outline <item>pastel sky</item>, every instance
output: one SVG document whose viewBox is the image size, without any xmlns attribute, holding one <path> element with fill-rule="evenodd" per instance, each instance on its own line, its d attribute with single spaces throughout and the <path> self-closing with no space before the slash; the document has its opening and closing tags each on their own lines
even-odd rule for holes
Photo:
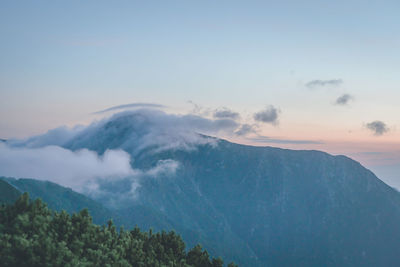
<svg viewBox="0 0 400 267">
<path fill-rule="evenodd" d="M 165 105 L 166 112 L 177 113 L 196 112 L 208 116 L 217 110 L 238 112 L 242 123 L 254 124 L 259 112 L 257 137 L 228 137 L 233 141 L 249 144 L 277 146 L 298 149 L 319 149 L 335 154 L 345 154 L 361 162 L 390 184 L 400 189 L 400 31 L 400 1 L 226 1 L 1 1 L 0 9 L 0 138 L 22 138 L 63 125 L 87 124 L 94 119 L 108 114 L 92 114 L 94 112 L 118 105 L 133 103 L 153 103 Z M 276 119 L 268 120 L 271 112 L 276 111 Z"/>
</svg>

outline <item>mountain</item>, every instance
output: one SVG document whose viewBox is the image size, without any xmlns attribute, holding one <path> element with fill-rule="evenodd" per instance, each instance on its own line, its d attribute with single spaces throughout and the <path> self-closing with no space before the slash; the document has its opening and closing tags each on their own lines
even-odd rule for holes
<svg viewBox="0 0 400 267">
<path fill-rule="evenodd" d="M 175 228 L 190 245 L 200 242 L 214 255 L 233 260 L 243 266 L 396 266 L 400 258 L 400 194 L 377 178 L 374 174 L 355 161 L 344 156 L 334 156 L 318 151 L 298 151 L 267 147 L 246 146 L 215 139 L 209 143 L 200 143 L 188 149 L 183 146 L 160 148 L 154 142 L 147 146 L 140 146 L 139 141 L 147 140 L 148 128 L 143 127 L 145 119 L 127 114 L 116 118 L 78 135 L 63 146 L 72 149 L 88 148 L 101 154 L 108 149 L 123 149 L 132 155 L 132 168 L 151 171 L 161 161 L 172 160 L 180 163 L 175 175 L 141 180 L 136 192 L 136 198 L 129 203 L 122 203 L 113 209 L 118 213 L 133 214 L 132 220 L 139 220 L 135 213 L 135 207 L 140 206 L 142 212 L 139 226 L 151 226 L 154 218 L 158 220 L 160 227 Z M 126 190 L 117 187 L 113 184 L 103 184 L 102 189 L 117 194 L 123 194 Z"/>
<path fill-rule="evenodd" d="M 15 202 L 21 194 L 21 192 L 7 182 L 0 179 L 0 203 L 9 204 L 11 204 Z"/>
<path fill-rule="evenodd" d="M 151 166 L 159 159 L 172 158 L 180 162 L 183 166 L 174 181 L 149 181 L 140 188 L 142 202 L 157 207 L 188 225 L 193 225 L 207 233 L 214 231 L 232 234 L 249 247 L 260 266 L 330 266 L 395 266 L 399 258 L 400 231 L 398 227 L 400 220 L 400 197 L 399 193 L 376 178 L 375 175 L 351 159 L 341 156 L 332 156 L 318 151 L 293 151 L 280 149 L 243 146 L 221 141 L 217 147 L 207 146 L 199 147 L 197 151 L 186 152 L 180 151 L 160 153 L 157 158 L 143 154 L 135 158 L 136 165 Z M 224 247 L 229 247 L 232 241 L 220 240 Z M 214 224 L 208 223 L 210 217 L 214 219 Z M 239 258 L 237 262 L 248 263 Z"/>
<path fill-rule="evenodd" d="M 64 149 L 77 150 L 87 148 L 105 156 L 108 149 L 122 149 L 131 155 L 132 176 L 115 179 L 91 180 L 97 182 L 96 193 L 87 191 L 87 196 L 98 202 L 110 212 L 99 213 L 99 217 L 116 216 L 121 224 L 130 227 L 136 224 L 143 229 L 176 230 L 190 247 L 200 242 L 215 257 L 221 256 L 228 261 L 233 261 L 242 266 L 397 266 L 400 258 L 400 194 L 377 178 L 373 173 L 355 161 L 345 156 L 334 156 L 318 151 L 299 151 L 267 147 L 257 147 L 237 144 L 188 131 L 183 126 L 194 121 L 204 126 L 206 122 L 185 116 L 184 124 L 179 118 L 150 112 L 135 112 L 120 114 L 82 129 L 71 136 L 58 131 L 27 140 L 30 147 L 40 147 L 49 139 L 53 145 L 60 144 Z M 56 189 L 41 183 L 40 189 L 32 185 L 27 186 L 34 196 L 52 194 L 50 198 L 44 200 L 51 205 L 52 201 L 61 204 L 77 198 L 72 191 L 65 195 Z M 56 136 L 68 136 L 64 141 L 57 140 Z M 11 182 L 18 190 L 19 184 Z"/>
<path fill-rule="evenodd" d="M 93 217 L 93 221 L 97 224 L 106 224 L 109 219 L 113 219 L 113 221 L 120 225 L 124 224 L 124 222 L 120 216 L 106 208 L 101 204 L 83 195 L 73 191 L 69 188 L 66 188 L 54 183 L 46 181 L 40 181 L 32 179 L 20 179 L 0 177 L 1 202 L 12 203 L 24 192 L 28 192 L 31 199 L 41 198 L 44 202 L 48 203 L 49 208 L 58 211 L 64 210 L 71 214 L 75 212 L 76 213 L 83 209 L 87 208 Z"/>
</svg>

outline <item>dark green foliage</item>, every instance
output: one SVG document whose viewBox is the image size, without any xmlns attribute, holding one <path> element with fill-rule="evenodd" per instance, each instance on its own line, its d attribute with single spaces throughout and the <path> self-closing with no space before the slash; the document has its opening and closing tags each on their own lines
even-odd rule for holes
<svg viewBox="0 0 400 267">
<path fill-rule="evenodd" d="M 99 226 L 92 223 L 92 219 L 87 209 L 71 215 L 64 211 L 59 212 L 50 210 L 40 199 L 30 202 L 28 194 L 24 193 L 13 205 L 1 205 L 0 210 L 0 258 L 1 266 L 127 266 L 183 266 L 222 267 L 224 262 L 220 259 L 210 259 L 209 254 L 198 245 L 186 253 L 185 244 L 179 235 L 172 231 L 157 233 L 140 231 L 137 227 L 130 231 L 126 231 L 122 228 L 118 231 L 111 220 L 106 226 Z"/>
</svg>

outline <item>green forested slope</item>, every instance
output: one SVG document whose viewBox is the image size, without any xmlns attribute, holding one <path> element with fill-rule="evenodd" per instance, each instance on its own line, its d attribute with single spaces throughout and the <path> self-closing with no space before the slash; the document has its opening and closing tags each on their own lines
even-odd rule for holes
<svg viewBox="0 0 400 267">
<path fill-rule="evenodd" d="M 100 226 L 93 224 L 87 209 L 71 215 L 64 211 L 58 212 L 53 212 L 40 200 L 30 201 L 28 194 L 24 193 L 13 205 L 1 205 L 0 210 L 0 261 L 2 266 L 127 266 L 191 266 L 212 267 L 223 266 L 223 261 L 219 259 L 210 259 L 209 254 L 198 245 L 186 252 L 184 242 L 174 231 L 158 233 L 142 232 L 138 228 L 128 231 L 122 229 L 118 231 L 110 220 L 107 226 Z"/>
<path fill-rule="evenodd" d="M 95 223 L 100 224 L 106 223 L 108 219 L 112 219 L 119 225 L 127 225 L 124 220 L 119 217 L 118 215 L 106 208 L 101 204 L 89 198 L 70 189 L 51 182 L 34 180 L 35 179 L 19 179 L 0 177 L 0 181 L 3 183 L 10 184 L 12 188 L 16 188 L 21 192 L 27 192 L 34 199 L 39 198 L 48 204 L 49 208 L 58 211 L 64 210 L 70 213 L 77 212 L 83 209 L 87 208 L 91 214 Z M 17 197 L 9 198 L 11 203 L 15 201 Z"/>
</svg>

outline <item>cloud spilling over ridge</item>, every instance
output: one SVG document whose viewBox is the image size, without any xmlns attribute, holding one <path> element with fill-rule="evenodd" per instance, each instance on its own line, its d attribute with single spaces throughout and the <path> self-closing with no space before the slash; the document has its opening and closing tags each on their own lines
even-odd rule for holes
<svg viewBox="0 0 400 267">
<path fill-rule="evenodd" d="M 311 89 L 318 88 L 318 87 L 333 86 L 339 86 L 344 83 L 342 79 L 332 79 L 330 80 L 313 80 L 306 83 L 305 86 Z"/>
<path fill-rule="evenodd" d="M 102 110 L 92 113 L 95 114 L 100 114 L 111 111 L 118 110 L 126 109 L 131 108 L 165 108 L 166 106 L 160 104 L 150 103 L 131 103 L 129 104 L 119 105 L 115 106 Z"/>
<path fill-rule="evenodd" d="M 344 94 L 342 95 L 336 99 L 335 104 L 338 105 L 342 105 L 342 106 L 346 105 L 352 100 L 354 100 L 354 97 L 348 94 Z"/>
<path fill-rule="evenodd" d="M 389 129 L 385 123 L 381 121 L 377 120 L 366 124 L 365 127 L 370 130 L 372 131 L 375 136 L 380 136 L 388 132 L 389 130 Z"/>
<path fill-rule="evenodd" d="M 269 106 L 263 110 L 256 113 L 255 113 L 253 117 L 255 121 L 257 121 L 265 123 L 269 123 L 274 125 L 278 124 L 278 118 L 280 111 L 280 110 L 271 105 Z"/>
<path fill-rule="evenodd" d="M 94 122 L 88 126 L 71 129 L 63 127 L 52 130 L 42 135 L 29 138 L 25 140 L 15 140 L 8 142 L 11 146 L 24 147 L 41 147 L 49 145 L 57 145 L 74 150 L 85 148 L 96 151 L 101 154 L 108 149 L 123 149 L 132 155 L 147 148 L 151 148 L 156 150 L 173 149 L 191 149 L 200 144 L 214 143 L 215 139 L 208 136 L 227 135 L 233 135 L 235 130 L 241 125 L 232 119 L 210 119 L 191 114 L 184 115 L 168 114 L 160 110 L 148 109 L 138 109 L 118 113 L 108 118 Z"/>
<path fill-rule="evenodd" d="M 20 147 L 37 148 L 47 146 L 61 146 L 73 138 L 81 132 L 83 132 L 86 128 L 85 126 L 79 125 L 72 128 L 69 128 L 65 126 L 57 127 L 59 128 L 52 129 L 41 135 L 34 136 L 24 139 L 11 139 L 6 141 L 7 144 L 14 147 Z"/>
</svg>

